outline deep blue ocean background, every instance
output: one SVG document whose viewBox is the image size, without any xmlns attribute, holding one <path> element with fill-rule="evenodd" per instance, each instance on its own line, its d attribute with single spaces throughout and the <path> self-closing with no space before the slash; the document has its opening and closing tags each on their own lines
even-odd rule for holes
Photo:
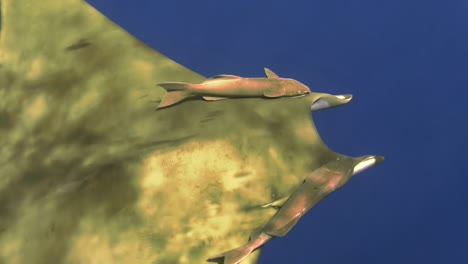
<svg viewBox="0 0 468 264">
<path fill-rule="evenodd" d="M 353 156 L 376 154 L 385 156 L 386 162 L 361 174 L 310 211 L 286 237 L 275 240 L 266 245 L 259 264 L 347 263 L 372 264 L 420 263 L 429 264 L 468 264 L 468 156 L 468 0 L 437 1 L 429 0 L 421 1 L 396 0 L 390 1 L 360 0 L 258 0 L 214 1 L 172 0 L 166 1 L 90 0 L 89 2 L 108 17 L 143 42 L 186 67 L 207 77 L 223 73 L 249 77 L 264 76 L 263 67 L 268 67 L 281 76 L 297 79 L 316 91 L 337 94 L 353 94 L 354 98 L 348 105 L 314 113 L 313 118 L 324 141 L 334 151 Z"/>
</svg>

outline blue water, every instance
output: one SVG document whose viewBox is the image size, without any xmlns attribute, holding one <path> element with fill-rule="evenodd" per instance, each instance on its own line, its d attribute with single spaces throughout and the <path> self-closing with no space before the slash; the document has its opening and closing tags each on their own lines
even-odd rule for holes
<svg viewBox="0 0 468 264">
<path fill-rule="evenodd" d="M 91 0 L 91 4 L 139 39 L 179 63 L 205 76 L 211 76 L 223 73 L 245 76 L 263 76 L 263 67 L 269 67 L 281 76 L 297 79 L 309 86 L 312 90 L 336 94 L 354 94 L 353 102 L 345 106 L 315 113 L 314 118 L 323 139 L 336 152 L 351 155 L 377 154 L 387 157 L 384 163 L 361 174 L 308 213 L 287 237 L 275 240 L 266 246 L 259 264 L 350 263 L 368 264 L 423 263 L 468 263 L 468 191 L 468 175 L 465 171 L 468 158 L 468 0 L 435 1 L 315 0 L 251 1 L 177 0 L 165 1 Z"/>
</svg>

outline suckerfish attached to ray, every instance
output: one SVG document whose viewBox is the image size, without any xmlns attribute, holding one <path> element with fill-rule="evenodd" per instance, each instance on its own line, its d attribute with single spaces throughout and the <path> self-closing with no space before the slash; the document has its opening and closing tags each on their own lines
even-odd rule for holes
<svg viewBox="0 0 468 264">
<path fill-rule="evenodd" d="M 277 213 L 262 227 L 253 233 L 250 238 L 248 243 L 238 248 L 228 251 L 207 260 L 211 262 L 223 260 L 223 264 L 236 264 L 240 263 L 254 251 L 276 237 L 281 237 L 286 235 L 297 223 L 302 216 L 314 206 L 329 194 L 342 186 L 354 175 L 383 161 L 383 157 L 373 156 L 366 156 L 357 158 L 353 158 L 345 156 L 341 156 L 329 162 L 309 174 L 302 183 L 292 194 L 287 200 L 282 198 L 278 204 L 274 202 L 266 205 L 271 206 L 279 207 Z"/>
<path fill-rule="evenodd" d="M 208 79 L 200 84 L 195 84 L 179 82 L 169 82 L 157 84 L 167 90 L 167 94 L 163 98 L 157 109 L 170 106 L 180 102 L 187 98 L 195 96 L 199 96 L 208 101 L 214 101 L 232 98 L 247 97 L 264 97 L 268 98 L 289 97 L 302 96 L 310 93 L 310 89 L 303 84 L 295 80 L 279 77 L 269 69 L 265 68 L 265 72 L 268 78 L 244 78 L 232 75 L 218 75 Z"/>
</svg>

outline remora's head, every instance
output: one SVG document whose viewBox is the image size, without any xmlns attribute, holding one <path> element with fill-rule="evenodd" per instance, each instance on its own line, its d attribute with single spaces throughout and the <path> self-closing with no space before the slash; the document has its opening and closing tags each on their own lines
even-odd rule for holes
<svg viewBox="0 0 468 264">
<path fill-rule="evenodd" d="M 341 95 L 321 94 L 311 105 L 311 111 L 316 111 L 324 109 L 326 109 L 338 106 L 345 104 L 351 101 L 352 97 L 352 95 L 351 94 Z"/>
<path fill-rule="evenodd" d="M 366 169 L 371 167 L 380 163 L 384 160 L 384 157 L 380 156 L 376 156 L 368 155 L 370 156 L 365 156 L 357 158 L 354 159 L 354 163 L 353 174 L 354 175 L 365 170 Z"/>
<path fill-rule="evenodd" d="M 310 93 L 310 90 L 307 86 L 303 84 L 298 81 L 291 79 L 283 79 L 282 83 L 283 93 L 284 91 L 284 96 L 302 96 Z"/>
</svg>

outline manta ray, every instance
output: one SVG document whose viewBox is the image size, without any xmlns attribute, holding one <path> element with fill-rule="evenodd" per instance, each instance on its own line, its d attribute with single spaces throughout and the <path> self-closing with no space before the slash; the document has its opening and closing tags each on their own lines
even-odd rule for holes
<svg viewBox="0 0 468 264">
<path fill-rule="evenodd" d="M 341 187 L 355 174 L 380 162 L 382 158 L 372 154 L 354 158 L 334 152 L 323 142 L 314 125 L 311 112 L 347 104 L 351 99 L 351 95 L 331 95 L 318 86 L 294 95 L 280 86 L 270 86 L 273 78 L 265 78 L 261 96 L 241 96 L 209 93 L 195 94 L 199 96 L 230 98 L 214 102 L 203 100 L 187 100 L 155 112 L 155 101 L 162 101 L 168 91 L 157 84 L 172 82 L 191 84 L 207 83 L 209 79 L 173 61 L 135 38 L 82 0 L 1 0 L 0 5 L 1 19 L 0 48 L 0 263 L 20 264 L 25 263 L 45 264 L 58 263 L 93 264 L 204 263 L 208 260 L 223 263 L 256 264 L 265 242 L 287 234 L 307 211 L 333 191 Z M 217 80 L 227 83 L 236 78 L 223 76 Z M 268 100 L 277 94 L 281 99 Z"/>
</svg>

